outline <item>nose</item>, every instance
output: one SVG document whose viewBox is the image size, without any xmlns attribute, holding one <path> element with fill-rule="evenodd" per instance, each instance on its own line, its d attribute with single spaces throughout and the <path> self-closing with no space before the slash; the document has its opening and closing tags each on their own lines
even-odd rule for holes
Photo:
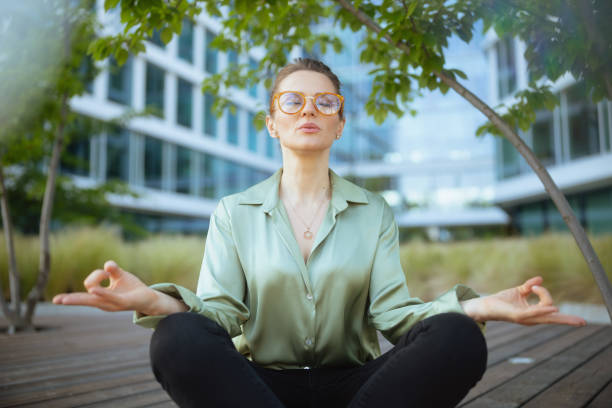
<svg viewBox="0 0 612 408">
<path fill-rule="evenodd" d="M 306 97 L 305 98 L 305 105 L 301 113 L 303 115 L 301 116 L 310 115 L 314 115 L 316 114 L 316 110 L 315 106 L 314 97 L 310 96 Z"/>
</svg>

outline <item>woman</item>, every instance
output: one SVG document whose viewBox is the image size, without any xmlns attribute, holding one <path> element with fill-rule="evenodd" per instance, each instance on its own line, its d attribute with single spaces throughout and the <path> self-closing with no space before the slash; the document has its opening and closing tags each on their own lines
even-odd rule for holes
<svg viewBox="0 0 612 408">
<path fill-rule="evenodd" d="M 283 68 L 274 82 L 266 124 L 271 137 L 279 139 L 284 165 L 273 176 L 239 194 L 224 197 L 212 215 L 196 294 L 175 284 L 146 285 L 111 261 L 89 275 L 84 283 L 88 293 L 59 294 L 53 303 L 90 305 L 106 310 L 135 310 L 135 323 L 156 329 L 151 340 L 151 362 L 156 378 L 179 406 L 328 407 L 402 406 L 429 407 L 448 407 L 456 405 L 485 372 L 487 348 L 480 328 L 488 320 L 505 320 L 523 324 L 556 323 L 579 326 L 586 324 L 581 318 L 559 314 L 539 276 L 519 286 L 483 298 L 460 284 L 430 303 L 425 303 L 409 294 L 399 260 L 398 230 L 388 204 L 379 196 L 346 181 L 329 169 L 329 153 L 333 142 L 341 137 L 345 121 L 339 80 L 322 62 L 301 58 Z M 381 357 L 375 330 L 379 330 L 396 346 Z M 525 298 L 532 292 L 540 298 L 538 305 L 529 305 Z M 99 285 L 106 278 L 111 279 L 108 289 Z"/>
</svg>

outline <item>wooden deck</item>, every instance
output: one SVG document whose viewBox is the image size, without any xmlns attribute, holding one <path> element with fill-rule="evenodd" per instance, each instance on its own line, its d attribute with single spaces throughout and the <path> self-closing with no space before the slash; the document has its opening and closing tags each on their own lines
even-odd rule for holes
<svg viewBox="0 0 612 408">
<path fill-rule="evenodd" d="M 42 331 L 9 336 L 0 333 L 0 407 L 176 407 L 155 380 L 148 362 L 148 344 L 152 331 L 131 324 L 131 314 L 67 314 L 36 317 L 37 325 L 45 327 Z M 469 393 L 460 406 L 467 408 L 486 407 L 571 407 L 612 408 L 612 327 L 608 325 L 591 325 L 578 329 L 562 326 L 543 326 L 527 327 L 493 322 L 489 324 L 486 335 L 489 349 L 489 367 L 482 381 Z M 0 320 L 0 328 L 7 322 Z"/>
</svg>

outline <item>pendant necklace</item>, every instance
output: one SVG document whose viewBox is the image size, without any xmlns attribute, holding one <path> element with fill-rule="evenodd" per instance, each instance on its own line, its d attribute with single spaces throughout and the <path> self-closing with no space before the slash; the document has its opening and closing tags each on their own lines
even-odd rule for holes
<svg viewBox="0 0 612 408">
<path fill-rule="evenodd" d="M 304 238 L 309 240 L 312 239 L 313 235 L 310 229 L 314 221 L 324 202 L 326 201 L 324 196 L 319 205 L 310 223 L 311 224 L 307 224 L 299 214 L 291 202 L 289 202 L 289 203 L 292 208 L 294 212 L 306 227 L 306 231 L 303 234 Z"/>
</svg>

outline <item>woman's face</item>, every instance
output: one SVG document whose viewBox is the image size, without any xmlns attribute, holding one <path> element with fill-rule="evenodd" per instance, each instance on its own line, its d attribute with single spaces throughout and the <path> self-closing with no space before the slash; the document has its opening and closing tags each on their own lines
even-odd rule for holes
<svg viewBox="0 0 612 408">
<path fill-rule="evenodd" d="M 272 112 L 266 119 L 266 125 L 271 136 L 280 139 L 281 146 L 288 149 L 305 152 L 314 152 L 329 149 L 336 138 L 340 136 L 344 127 L 345 119 L 340 119 L 338 114 L 330 116 L 324 115 L 317 111 L 314 106 L 314 99 L 307 98 L 305 106 L 298 114 L 286 114 L 279 110 L 276 100 Z M 294 72 L 281 81 L 276 92 L 293 91 L 298 91 L 307 96 L 313 96 L 318 93 L 325 92 L 338 93 L 329 77 L 317 72 L 303 70 Z"/>
</svg>

